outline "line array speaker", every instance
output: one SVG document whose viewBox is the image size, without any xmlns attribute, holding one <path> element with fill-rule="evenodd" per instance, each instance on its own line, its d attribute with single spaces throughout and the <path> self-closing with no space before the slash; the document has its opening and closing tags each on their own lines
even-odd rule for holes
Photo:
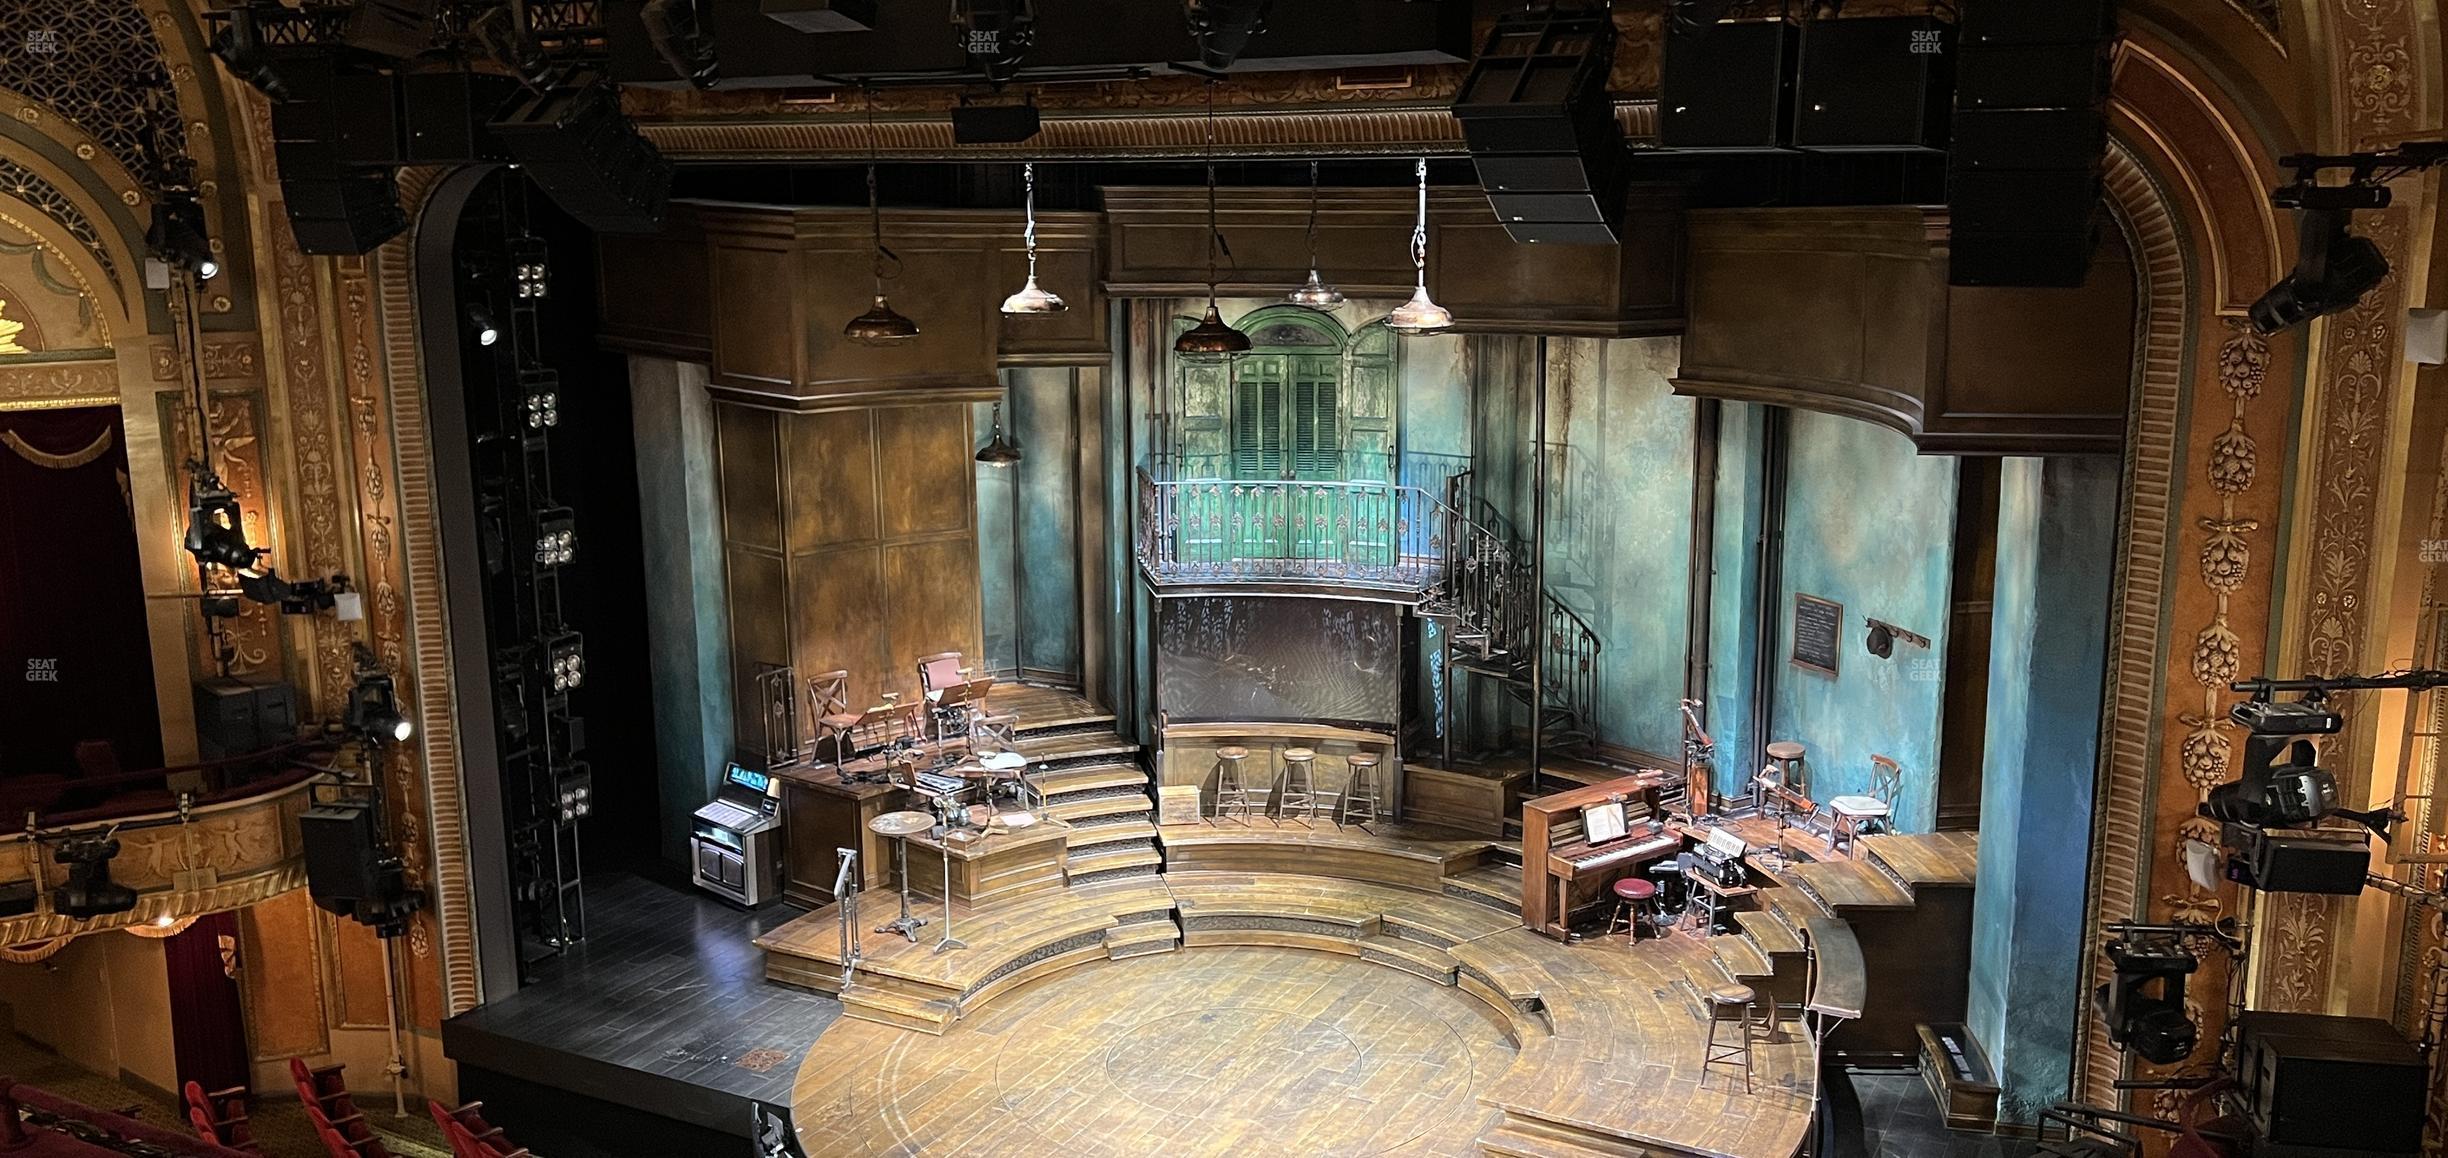
<svg viewBox="0 0 2448 1158">
<path fill-rule="evenodd" d="M 1684 151 L 1760 152 L 1784 150 L 1792 138 L 1793 90 L 1801 43 L 1798 26 L 1783 20 L 1720 23 L 1691 28 L 1669 21 L 1661 78 L 1659 141 L 1661 148 Z"/>
<path fill-rule="evenodd" d="M 338 73 L 327 55 L 284 61 L 279 69 L 287 99 L 272 102 L 272 135 L 286 213 L 301 251 L 312 254 L 363 254 L 406 229 L 407 222 L 389 169 L 398 162 L 399 110 L 395 81 L 383 75 Z"/>
<path fill-rule="evenodd" d="M 2088 273 L 2100 193 L 2110 49 L 2114 34 L 2112 0 L 2059 0 L 2037 5 L 2024 0 L 1963 0 L 1960 23 L 1950 166 L 1951 282 L 1956 285 L 2080 286 Z"/>
<path fill-rule="evenodd" d="M 1802 149 L 1873 151 L 1939 150 L 1947 145 L 1949 98 L 1953 85 L 1952 27 L 1930 15 L 1812 20 L 1803 26 L 1794 100 L 1793 143 Z"/>
<path fill-rule="evenodd" d="M 1612 62 L 1615 32 L 1604 9 L 1576 10 L 1552 6 L 1504 14 L 1495 24 L 1452 106 L 1493 211 L 1515 241 L 1569 244 L 1616 244 L 1625 209 L 1627 175 L 1621 138 L 1604 84 Z"/>
<path fill-rule="evenodd" d="M 583 75 L 566 85 L 510 101 L 490 127 L 507 151 L 561 208 L 594 230 L 608 232 L 648 232 L 660 227 L 671 182 L 671 166 L 620 109 L 616 87 L 598 75 Z"/>
</svg>

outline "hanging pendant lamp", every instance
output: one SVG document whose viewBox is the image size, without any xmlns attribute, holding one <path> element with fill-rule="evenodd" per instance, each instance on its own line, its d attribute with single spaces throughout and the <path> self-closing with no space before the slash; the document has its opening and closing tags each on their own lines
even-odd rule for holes
<svg viewBox="0 0 2448 1158">
<path fill-rule="evenodd" d="M 1309 257 L 1309 272 L 1307 282 L 1286 295 L 1286 300 L 1291 303 L 1322 311 L 1342 304 L 1346 298 L 1339 290 L 1323 282 L 1318 271 L 1317 248 L 1317 231 L 1319 184 L 1319 163 L 1313 160 L 1310 164 L 1311 192 L 1307 230 Z"/>
<path fill-rule="evenodd" d="M 1021 317 L 1050 315 L 1067 311 L 1067 303 L 1055 293 L 1040 288 L 1035 277 L 1037 261 L 1036 228 L 1034 216 L 1034 186 L 1033 163 L 1024 163 L 1024 184 L 1026 189 L 1024 238 L 1028 272 L 1024 286 L 1004 300 L 1000 308 L 1004 315 Z"/>
<path fill-rule="evenodd" d="M 1177 356 L 1200 360 L 1227 358 L 1247 351 L 1252 347 L 1249 335 L 1223 322 L 1216 300 L 1216 257 L 1220 237 L 1216 223 L 1216 173 L 1214 159 L 1215 118 L 1214 109 L 1214 81 L 1210 80 L 1207 89 L 1206 183 L 1208 216 L 1208 302 L 1204 316 L 1198 324 L 1176 338 L 1173 348 Z"/>
<path fill-rule="evenodd" d="M 870 161 L 865 175 L 871 219 L 873 294 L 870 309 L 847 322 L 843 330 L 845 337 L 865 345 L 876 346 L 898 345 L 916 337 L 920 331 L 916 323 L 893 309 L 884 292 L 887 262 L 898 264 L 898 258 L 882 243 L 877 181 L 877 142 L 875 130 L 873 100 L 870 95 L 868 110 L 870 149 Z"/>
<path fill-rule="evenodd" d="M 1415 266 L 1415 291 L 1410 299 L 1390 313 L 1385 320 L 1387 328 L 1406 336 L 1422 336 L 1444 332 L 1454 323 L 1451 312 L 1433 302 L 1425 285 L 1427 168 L 1423 157 L 1417 162 L 1418 208 L 1411 244 L 1411 252 Z"/>
<path fill-rule="evenodd" d="M 1008 468 L 1020 462 L 1023 456 L 1018 446 L 1007 439 L 1000 418 L 1001 402 L 996 402 L 993 407 L 992 432 L 989 442 L 973 456 L 976 462 L 999 468 Z"/>
</svg>

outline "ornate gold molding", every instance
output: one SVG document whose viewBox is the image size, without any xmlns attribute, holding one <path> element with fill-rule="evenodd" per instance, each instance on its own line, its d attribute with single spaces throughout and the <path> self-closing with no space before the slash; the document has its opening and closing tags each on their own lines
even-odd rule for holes
<svg viewBox="0 0 2448 1158">
<path fill-rule="evenodd" d="M 107 358 L 0 365 L 0 410 L 48 409 L 97 405 L 118 405 L 119 397 L 117 362 Z"/>
<path fill-rule="evenodd" d="M 204 913 L 245 907 L 304 885 L 303 852 L 296 839 L 297 817 L 310 805 L 311 779 L 298 779 L 253 796 L 194 808 L 184 824 L 175 811 L 122 818 L 117 838 L 122 848 L 112 866 L 114 880 L 139 892 L 138 904 L 129 912 L 93 918 L 73 918 L 47 910 L 0 920 L 0 946 L 189 918 Z M 38 898 L 64 879 L 65 869 L 45 852 L 37 875 L 30 842 L 20 832 L 0 842 L 0 881 L 36 880 Z M 185 876 L 200 869 L 206 874 L 198 879 Z"/>
</svg>

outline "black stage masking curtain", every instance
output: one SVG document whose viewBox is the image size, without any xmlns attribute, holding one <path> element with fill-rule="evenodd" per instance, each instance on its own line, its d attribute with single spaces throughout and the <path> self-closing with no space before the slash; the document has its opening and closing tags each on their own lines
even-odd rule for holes
<svg viewBox="0 0 2448 1158">
<path fill-rule="evenodd" d="M 93 740 L 110 744 L 108 759 L 129 770 L 162 766 L 159 726 L 123 431 L 116 407 L 0 412 L 0 690 L 0 779 L 78 775 L 77 745 Z M 107 758 L 95 747 L 87 751 L 89 765 Z"/>
</svg>

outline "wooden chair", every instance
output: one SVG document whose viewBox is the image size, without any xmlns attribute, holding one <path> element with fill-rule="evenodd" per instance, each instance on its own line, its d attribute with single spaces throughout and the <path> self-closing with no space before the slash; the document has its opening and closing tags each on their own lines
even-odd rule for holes
<svg viewBox="0 0 2448 1158">
<path fill-rule="evenodd" d="M 1872 764 L 1872 785 L 1868 795 L 1849 795 L 1836 797 L 1827 802 L 1834 818 L 1829 838 L 1832 851 L 1841 841 L 1850 855 L 1857 846 L 1858 837 L 1886 830 L 1890 826 L 1896 799 L 1900 796 L 1902 776 L 1900 766 L 1894 759 L 1874 754 L 1870 757 Z"/>
<path fill-rule="evenodd" d="M 845 669 L 818 674 L 808 679 L 808 691 L 811 713 L 815 720 L 815 747 L 820 759 L 828 739 L 833 743 L 832 763 L 842 763 L 855 752 L 854 734 L 865 715 L 850 708 L 847 689 L 849 674 Z"/>
<path fill-rule="evenodd" d="M 923 657 L 916 663 L 925 699 L 930 702 L 939 699 L 944 690 L 967 681 L 973 669 L 963 664 L 961 652 L 945 652 Z"/>
</svg>

